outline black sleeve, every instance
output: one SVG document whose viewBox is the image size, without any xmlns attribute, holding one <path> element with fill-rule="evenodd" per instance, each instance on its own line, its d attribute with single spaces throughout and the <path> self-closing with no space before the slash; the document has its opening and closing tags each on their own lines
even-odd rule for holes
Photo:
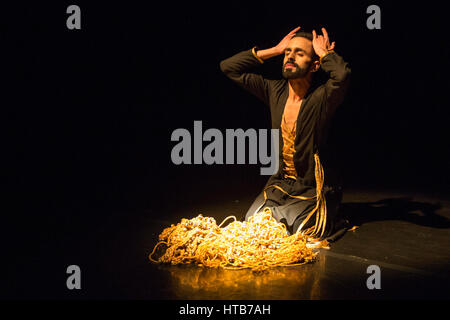
<svg viewBox="0 0 450 320">
<path fill-rule="evenodd" d="M 327 103 L 327 113 L 333 114 L 336 108 L 341 104 L 344 99 L 347 88 L 349 84 L 351 70 L 348 65 L 341 56 L 334 52 L 332 52 L 323 57 L 321 64 L 322 69 L 329 75 L 329 79 L 327 81 L 325 85 L 325 91 Z"/>
<path fill-rule="evenodd" d="M 229 78 L 245 89 L 252 93 L 267 105 L 269 105 L 269 94 L 270 90 L 269 87 L 270 81 L 257 74 L 249 72 L 249 70 L 262 64 L 253 54 L 251 49 L 235 54 L 235 55 L 220 62 L 220 70 Z"/>
</svg>

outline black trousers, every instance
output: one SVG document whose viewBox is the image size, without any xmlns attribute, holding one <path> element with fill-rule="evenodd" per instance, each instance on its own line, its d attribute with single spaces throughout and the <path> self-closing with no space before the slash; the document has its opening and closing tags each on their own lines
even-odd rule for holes
<svg viewBox="0 0 450 320">
<path fill-rule="evenodd" d="M 311 211 L 316 207 L 316 199 L 308 200 L 304 200 L 293 198 L 276 188 L 272 187 L 266 190 L 268 200 L 264 201 L 264 190 L 258 195 L 246 214 L 245 220 L 257 212 L 262 211 L 264 207 L 269 207 L 272 211 L 274 218 L 279 222 L 285 224 L 289 233 L 291 234 L 295 233 L 300 225 Z M 336 223 L 339 218 L 338 212 L 342 199 L 342 188 L 337 186 L 332 187 L 325 185 L 324 189 L 327 211 L 327 216 L 326 229 L 323 238 L 330 236 L 335 230 Z M 292 188 L 295 180 L 289 179 L 283 179 L 280 186 L 288 193 L 292 194 Z M 315 222 L 314 214 L 305 225 L 303 229 L 313 226 Z"/>
</svg>

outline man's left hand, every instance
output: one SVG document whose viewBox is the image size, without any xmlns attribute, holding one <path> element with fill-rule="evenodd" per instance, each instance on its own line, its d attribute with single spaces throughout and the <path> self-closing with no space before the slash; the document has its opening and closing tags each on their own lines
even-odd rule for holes
<svg viewBox="0 0 450 320">
<path fill-rule="evenodd" d="M 317 35 L 314 29 L 312 32 L 313 36 L 312 46 L 313 45 L 314 50 L 319 57 L 321 57 L 328 53 L 329 51 L 333 50 L 335 46 L 335 42 L 330 43 L 328 34 L 325 28 L 321 28 L 323 35 Z"/>
</svg>

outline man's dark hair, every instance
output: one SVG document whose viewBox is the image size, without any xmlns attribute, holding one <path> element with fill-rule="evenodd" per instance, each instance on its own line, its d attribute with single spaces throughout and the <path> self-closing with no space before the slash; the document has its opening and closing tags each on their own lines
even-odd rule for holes
<svg viewBox="0 0 450 320">
<path fill-rule="evenodd" d="M 307 39 L 311 41 L 312 43 L 313 37 L 312 33 L 301 31 L 297 32 L 296 32 L 292 38 L 297 37 L 302 37 Z M 315 52 L 313 48 L 313 54 L 312 59 L 314 60 L 318 60 L 319 58 L 319 57 Z"/>
</svg>

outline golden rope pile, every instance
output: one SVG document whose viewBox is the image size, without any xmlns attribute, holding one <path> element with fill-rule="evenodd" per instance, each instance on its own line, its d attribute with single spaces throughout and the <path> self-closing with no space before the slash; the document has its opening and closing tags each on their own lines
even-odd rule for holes
<svg viewBox="0 0 450 320">
<path fill-rule="evenodd" d="M 148 258 L 153 262 L 160 263 L 183 264 L 193 263 L 208 267 L 220 267 L 228 269 L 240 269 L 249 268 L 255 271 L 259 271 L 278 266 L 291 266 L 304 264 L 314 260 L 317 254 L 313 249 L 320 247 L 327 247 L 327 241 L 319 241 L 301 232 L 289 236 L 284 224 L 277 222 L 273 217 L 270 208 L 266 207 L 261 211 L 256 213 L 244 222 L 239 221 L 233 216 L 228 217 L 218 226 L 214 218 L 199 215 L 192 219 L 182 219 L 180 223 L 167 228 L 159 235 L 159 241 Z M 167 247 L 164 254 L 156 260 L 152 257 L 155 253 L 157 248 L 164 243 Z M 235 220 L 225 227 L 220 227 L 231 218 Z"/>
</svg>

